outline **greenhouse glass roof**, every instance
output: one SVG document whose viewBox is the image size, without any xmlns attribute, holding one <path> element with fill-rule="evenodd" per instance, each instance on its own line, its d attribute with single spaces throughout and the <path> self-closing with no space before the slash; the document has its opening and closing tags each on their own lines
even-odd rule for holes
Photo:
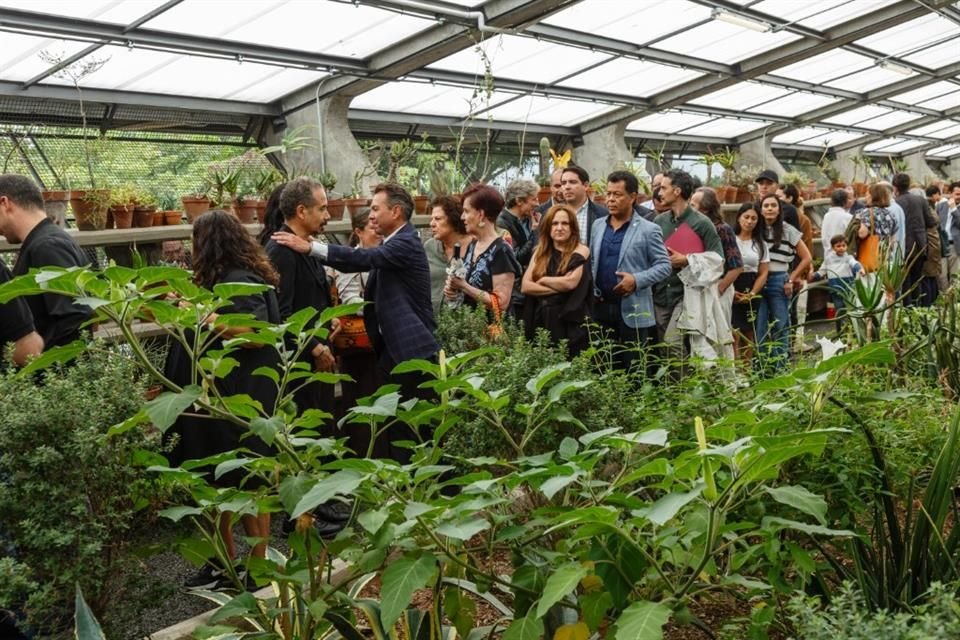
<svg viewBox="0 0 960 640">
<path fill-rule="evenodd" d="M 607 126 L 624 126 L 628 138 L 695 141 L 734 145 L 762 137 L 778 146 L 802 150 L 862 148 L 869 153 L 897 154 L 921 152 L 935 159 L 960 156 L 960 2 L 939 0 L 488 0 L 484 2 L 427 0 L 0 0 L 0 120 L 7 123 L 76 124 L 77 83 L 91 107 L 88 114 L 101 129 L 176 129 L 256 137 L 257 130 L 312 101 L 337 94 L 351 96 L 351 117 L 387 127 L 396 122 L 409 132 L 417 126 L 470 126 L 577 137 Z"/>
</svg>

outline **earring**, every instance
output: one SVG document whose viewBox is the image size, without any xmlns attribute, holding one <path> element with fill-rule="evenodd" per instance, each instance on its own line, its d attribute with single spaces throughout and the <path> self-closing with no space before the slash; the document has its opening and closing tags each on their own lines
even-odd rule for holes
<svg viewBox="0 0 960 640">
<path fill-rule="evenodd" d="M 484 220 L 482 220 L 478 223 L 478 227 L 480 228 L 484 228 L 486 223 Z"/>
</svg>

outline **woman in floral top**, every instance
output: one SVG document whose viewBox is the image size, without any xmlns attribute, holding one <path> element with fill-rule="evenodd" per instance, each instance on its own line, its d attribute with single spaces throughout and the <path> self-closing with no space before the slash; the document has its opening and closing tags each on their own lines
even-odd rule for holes
<svg viewBox="0 0 960 640">
<path fill-rule="evenodd" d="M 858 236 L 862 239 L 872 234 L 880 236 L 881 241 L 893 242 L 898 229 L 897 220 L 889 209 L 890 203 L 890 193 L 886 186 L 876 183 L 870 186 L 868 196 L 868 206 L 857 211 L 855 215 L 861 224 Z M 871 223 L 871 214 L 873 219 Z"/>
</svg>

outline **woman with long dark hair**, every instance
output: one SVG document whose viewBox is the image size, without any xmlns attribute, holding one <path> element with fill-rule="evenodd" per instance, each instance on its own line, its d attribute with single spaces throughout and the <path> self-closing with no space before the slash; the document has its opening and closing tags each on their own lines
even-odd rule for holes
<svg viewBox="0 0 960 640">
<path fill-rule="evenodd" d="M 765 353 L 771 366 L 775 369 L 782 367 L 788 362 L 790 320 L 789 307 L 795 281 L 806 271 L 811 261 L 811 254 L 803 242 L 801 232 L 784 221 L 780 199 L 774 194 L 769 194 L 760 200 L 760 229 L 769 253 L 769 268 L 767 281 L 762 291 L 764 303 L 758 310 L 757 325 L 758 344 Z M 795 257 L 800 257 L 791 270 Z"/>
<path fill-rule="evenodd" d="M 194 283 L 208 290 L 221 283 L 244 283 L 277 286 L 278 276 L 263 249 L 254 240 L 234 215 L 221 210 L 213 210 L 202 215 L 193 222 L 193 255 Z M 263 456 L 273 455 L 272 449 L 261 439 L 229 421 L 207 416 L 182 414 L 173 429 L 181 437 L 170 457 L 173 465 L 192 459 L 200 459 L 241 448 Z M 236 348 L 229 356 L 238 363 L 229 374 L 216 380 L 216 392 L 223 397 L 246 394 L 261 404 L 267 414 L 272 415 L 277 399 L 277 388 L 266 378 L 253 373 L 261 367 L 276 368 L 281 360 L 275 348 Z M 250 331 L 247 327 L 217 325 L 218 316 L 225 314 L 251 314 L 257 321 L 280 323 L 279 305 L 274 289 L 260 293 L 233 297 L 229 305 L 206 317 L 206 324 L 216 327 L 218 338 L 207 348 L 207 353 L 223 348 L 223 341 Z M 175 384 L 186 385 L 192 383 L 194 363 L 204 354 L 189 354 L 178 342 L 174 342 L 165 367 L 166 376 Z M 263 557 L 270 534 L 270 514 L 242 515 L 241 522 L 247 536 L 258 539 L 251 552 L 254 556 Z M 241 469 L 209 481 L 216 486 L 255 489 L 260 483 L 254 478 L 247 478 Z M 230 513 L 221 513 L 218 523 L 227 553 L 232 559 L 236 556 Z M 200 586 L 217 582 L 216 571 L 208 565 L 189 582 L 189 586 Z"/>
<path fill-rule="evenodd" d="M 277 186 L 271 193 L 267 202 L 264 220 L 263 227 L 258 236 L 258 240 L 261 246 L 266 246 L 271 238 L 272 234 L 280 230 L 285 221 L 280 204 L 280 197 L 284 188 L 288 183 L 285 182 Z"/>
<path fill-rule="evenodd" d="M 589 338 L 584 322 L 589 318 L 593 295 L 592 275 L 589 265 L 589 248 L 581 242 L 575 211 L 565 205 L 555 205 L 544 216 L 539 225 L 541 232 L 529 265 L 523 276 L 521 290 L 524 295 L 523 320 L 527 337 L 532 338 L 538 328 L 546 328 L 554 342 L 567 341 L 568 352 L 572 358 L 588 346 Z"/>
<path fill-rule="evenodd" d="M 733 283 L 734 297 L 732 309 L 732 326 L 734 330 L 734 345 L 737 355 L 749 361 L 749 346 L 756 338 L 756 318 L 763 301 L 761 294 L 768 278 L 769 256 L 759 223 L 759 215 L 756 203 L 744 203 L 739 209 L 733 229 L 743 262 L 744 270 Z"/>
</svg>

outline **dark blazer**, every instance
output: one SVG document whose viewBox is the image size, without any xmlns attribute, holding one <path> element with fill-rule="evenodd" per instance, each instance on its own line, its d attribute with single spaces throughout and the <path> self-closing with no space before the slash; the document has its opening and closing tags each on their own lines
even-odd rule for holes
<svg viewBox="0 0 960 640">
<path fill-rule="evenodd" d="M 22 244 L 12 272 L 14 276 L 24 275 L 31 269 L 53 266 L 65 268 L 87 266 L 90 261 L 74 239 L 49 219 L 44 219 L 29 233 Z M 43 337 L 45 350 L 70 343 L 79 337 L 81 325 L 93 315 L 91 309 L 76 302 L 67 296 L 51 293 L 27 296 L 26 301 L 32 315 L 36 331 Z"/>
<path fill-rule="evenodd" d="M 896 198 L 896 202 L 900 205 L 904 212 L 905 226 L 905 245 L 902 249 L 904 260 L 910 260 L 914 256 L 921 256 L 926 254 L 926 211 L 928 206 L 925 198 L 911 193 L 903 193 Z M 911 271 L 916 272 L 922 268 L 923 260 L 919 258 L 912 266 Z"/>
<path fill-rule="evenodd" d="M 377 355 L 389 357 L 388 365 L 394 365 L 410 359 L 430 359 L 438 353 L 440 347 L 434 336 L 436 328 L 431 301 L 430 275 L 426 254 L 413 226 L 408 221 L 395 235 L 378 248 L 358 249 L 335 245 L 328 245 L 326 263 L 343 272 L 370 271 L 365 291 L 365 300 L 372 303 L 364 309 L 365 326 Z"/>
<path fill-rule="evenodd" d="M 586 242 L 587 246 L 591 246 L 591 240 L 595 221 L 603 218 L 609 215 L 608 209 L 598 204 L 591 199 L 589 201 L 587 215 L 587 233 Z"/>
<path fill-rule="evenodd" d="M 529 239 L 526 239 L 521 220 L 508 209 L 504 209 L 499 216 L 496 223 L 497 227 L 506 231 L 510 234 L 515 256 L 523 269 L 528 266 L 536 247 L 538 240 L 538 230 L 532 230 Z"/>
<path fill-rule="evenodd" d="M 280 280 L 277 294 L 281 318 L 284 320 L 304 308 L 311 307 L 320 312 L 331 306 L 330 287 L 323 264 L 319 259 L 308 254 L 303 254 L 270 240 L 265 247 L 266 252 L 278 273 Z M 292 233 L 291 229 L 285 224 L 279 230 Z M 313 340 L 310 345 L 310 351 L 317 344 Z"/>
</svg>

